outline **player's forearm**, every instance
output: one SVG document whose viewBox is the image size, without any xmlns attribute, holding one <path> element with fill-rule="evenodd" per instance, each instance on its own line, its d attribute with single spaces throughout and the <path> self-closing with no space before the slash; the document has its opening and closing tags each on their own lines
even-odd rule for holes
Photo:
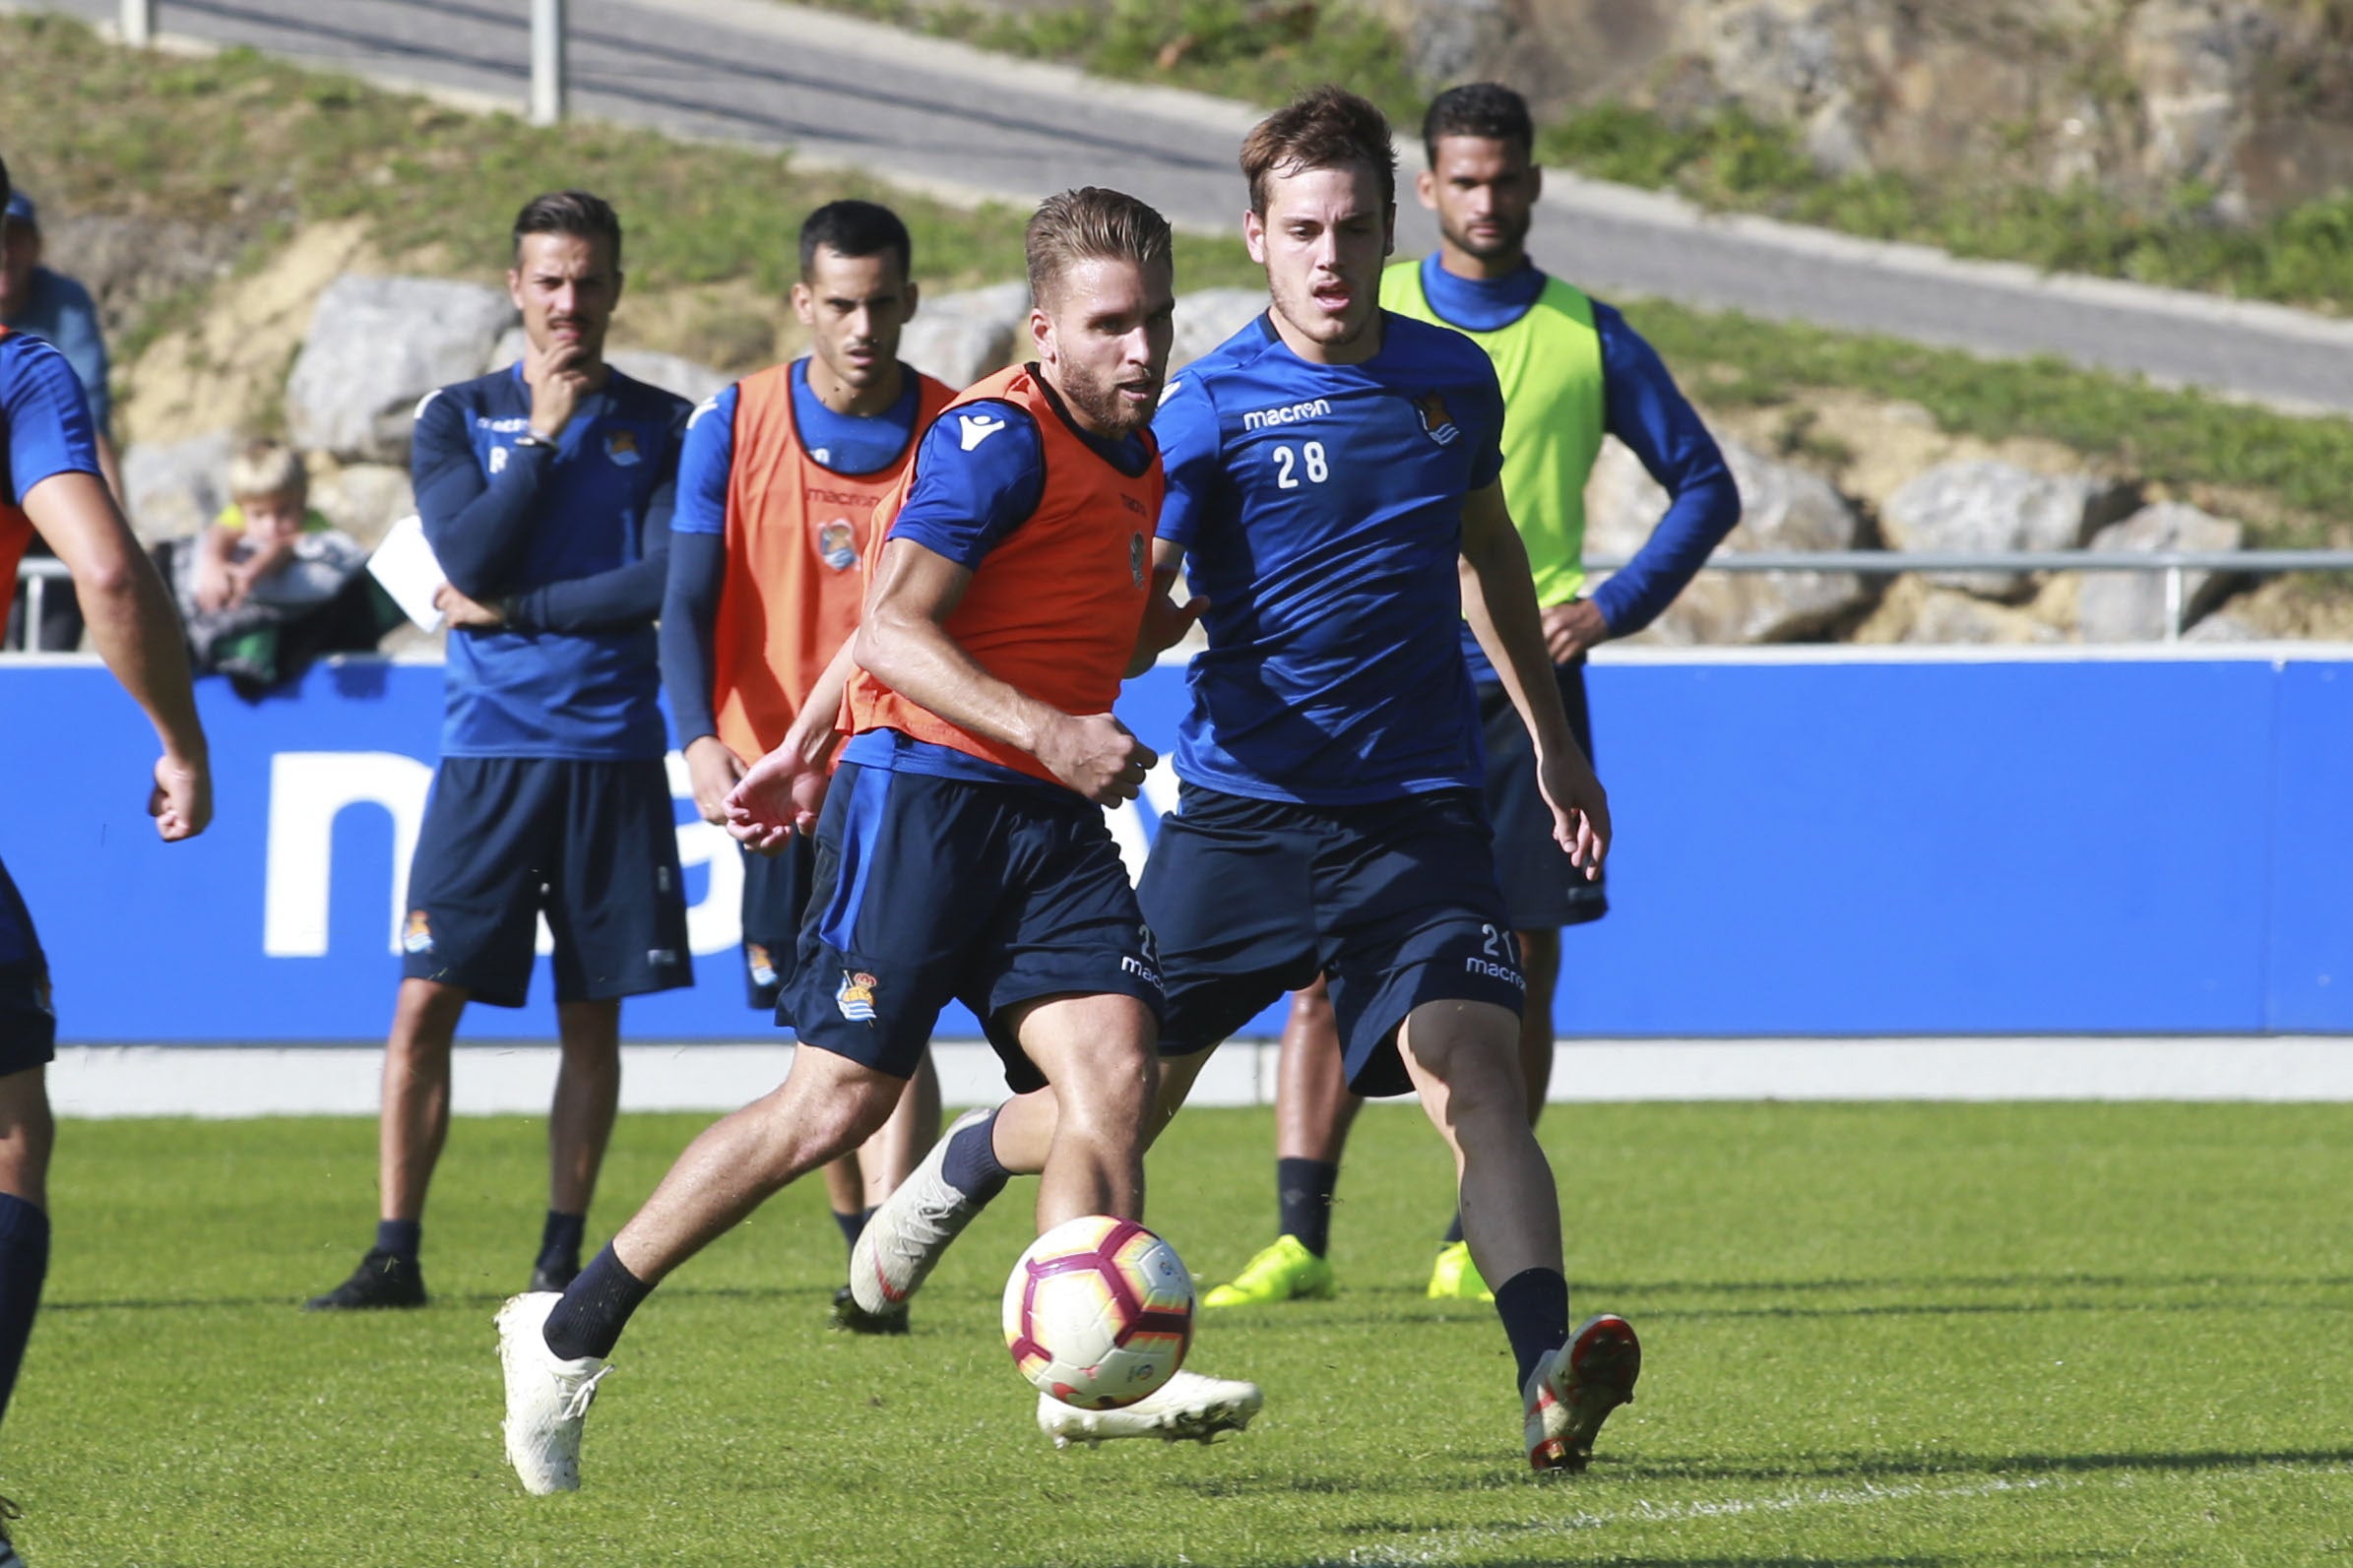
<svg viewBox="0 0 2353 1568">
<path fill-rule="evenodd" d="M 425 534 L 446 579 L 465 596 L 484 603 L 494 602 L 508 592 L 529 545 L 531 509 L 554 455 L 542 446 L 514 447 L 504 471 L 484 485 L 471 452 L 464 452 L 418 483 L 416 499 Z"/>
<path fill-rule="evenodd" d="M 1686 588 L 1715 548 L 1740 521 L 1741 504 L 1737 485 L 1719 461 L 1712 474 L 1702 475 L 1673 493 L 1669 509 L 1632 561 L 1593 592 L 1593 597 L 1615 636 L 1632 635 L 1650 624 Z"/>
<path fill-rule="evenodd" d="M 856 661 L 901 695 L 963 729 L 1035 755 L 1051 723 L 1067 717 L 989 673 L 937 623 L 920 615 L 888 613 L 882 605 L 874 605 L 852 643 Z"/>
<path fill-rule="evenodd" d="M 681 746 L 717 731 L 713 710 L 715 630 L 725 572 L 725 544 L 721 534 L 681 533 L 672 535 L 659 634 L 659 652 L 663 676 Z"/>
<path fill-rule="evenodd" d="M 843 695 L 856 668 L 856 637 L 843 642 L 807 695 L 781 744 L 813 764 L 824 766 L 841 739 L 839 718 Z"/>
<path fill-rule="evenodd" d="M 1525 551 L 1515 529 L 1506 527 L 1475 539 L 1466 536 L 1460 567 L 1464 614 L 1541 756 L 1577 749 L 1562 709 L 1543 632 L 1542 619 Z"/>
</svg>

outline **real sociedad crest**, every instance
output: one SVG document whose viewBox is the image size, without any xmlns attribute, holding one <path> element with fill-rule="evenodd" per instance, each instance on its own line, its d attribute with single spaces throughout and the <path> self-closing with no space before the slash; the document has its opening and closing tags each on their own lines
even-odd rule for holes
<svg viewBox="0 0 2353 1568">
<path fill-rule="evenodd" d="M 1431 391 L 1413 400 L 1413 406 L 1425 431 L 1432 441 L 1442 447 L 1452 444 L 1461 434 L 1460 427 L 1453 421 L 1441 394 Z"/>
<path fill-rule="evenodd" d="M 854 545 L 854 533 L 850 522 L 845 518 L 820 525 L 817 533 L 817 545 L 821 558 L 828 567 L 838 572 L 845 571 L 856 565 L 858 558 Z"/>
<path fill-rule="evenodd" d="M 634 467 L 643 460 L 634 432 L 624 429 L 611 431 L 605 438 L 604 449 L 608 460 L 618 467 Z"/>
</svg>

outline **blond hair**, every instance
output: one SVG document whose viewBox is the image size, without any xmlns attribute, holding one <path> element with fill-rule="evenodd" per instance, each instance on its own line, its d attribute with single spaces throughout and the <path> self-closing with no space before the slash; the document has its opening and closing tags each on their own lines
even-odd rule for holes
<svg viewBox="0 0 2353 1568">
<path fill-rule="evenodd" d="M 1040 205 L 1024 231 L 1028 278 L 1032 298 L 1042 307 L 1049 307 L 1057 296 L 1063 276 L 1076 263 L 1089 260 L 1127 261 L 1141 268 L 1157 261 L 1168 265 L 1173 254 L 1170 222 L 1150 205 L 1124 193 L 1098 187 L 1085 187 L 1057 193 Z"/>
<path fill-rule="evenodd" d="M 248 442 L 231 460 L 226 473 L 229 496 L 237 500 L 290 493 L 307 494 L 307 470 L 298 450 L 265 439 Z"/>
</svg>

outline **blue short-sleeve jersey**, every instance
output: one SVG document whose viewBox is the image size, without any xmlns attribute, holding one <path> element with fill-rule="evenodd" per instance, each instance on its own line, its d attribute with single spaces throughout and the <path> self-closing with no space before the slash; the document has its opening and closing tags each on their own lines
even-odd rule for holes
<svg viewBox="0 0 2353 1568">
<path fill-rule="evenodd" d="M 0 505 L 17 506 L 38 483 L 61 472 L 99 473 L 93 416 L 85 392 L 69 362 L 55 346 L 37 337 L 14 331 L 0 338 Z"/>
<path fill-rule="evenodd" d="M 606 385 L 568 421 L 553 456 L 514 445 L 529 430 L 531 393 L 517 365 L 435 392 L 418 408 L 412 460 L 427 536 L 477 527 L 515 531 L 491 549 L 497 567 L 470 593 L 502 597 L 628 567 L 644 558 L 649 516 L 666 531 L 674 496 L 680 442 L 691 406 L 672 394 L 610 371 Z M 454 633 L 447 644 L 444 756 L 554 757 L 608 761 L 660 757 L 667 748 L 653 612 L 642 623 L 583 631 L 498 629 Z M 504 508 L 502 480 L 532 487 Z"/>
<path fill-rule="evenodd" d="M 1189 587 L 1209 598 L 1206 650 L 1193 659 L 1174 766 L 1180 779 L 1229 793 L 1320 804 L 1353 804 L 1482 784 L 1477 708 L 1459 640 L 1462 501 L 1500 475 L 1503 406 L 1492 360 L 1463 335 L 1384 313 L 1380 351 L 1360 365 L 1313 365 L 1290 351 L 1264 316 L 1173 378 L 1156 421 L 1170 486 L 1157 533 L 1186 549 Z"/>
</svg>

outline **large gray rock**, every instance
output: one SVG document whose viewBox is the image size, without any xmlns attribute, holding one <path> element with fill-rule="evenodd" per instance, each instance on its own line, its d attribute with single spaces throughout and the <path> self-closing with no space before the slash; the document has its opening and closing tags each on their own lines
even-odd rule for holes
<svg viewBox="0 0 2353 1568">
<path fill-rule="evenodd" d="M 1171 373 L 1213 350 L 1266 310 L 1269 297 L 1263 288 L 1223 287 L 1200 290 L 1179 296 L 1176 302 L 1175 335 L 1169 361 Z"/>
<path fill-rule="evenodd" d="M 399 464 L 407 461 L 414 407 L 431 390 L 480 374 L 499 336 L 517 315 L 507 295 L 489 287 L 448 281 L 345 275 L 323 292 L 286 387 L 287 431 L 297 447 L 327 451 L 345 460 Z"/>
<path fill-rule="evenodd" d="M 606 362 L 632 379 L 669 391 L 698 406 L 731 384 L 735 378 L 714 368 L 674 354 L 643 349 L 615 349 L 606 351 Z"/>
<path fill-rule="evenodd" d="M 1921 645 L 2004 645 L 2058 643 L 2065 640 L 2059 630 L 2023 611 L 1954 590 L 1928 588 L 1922 596 L 1909 625 L 1897 639 L 1899 643 Z"/>
<path fill-rule="evenodd" d="M 121 467 L 129 517 L 139 537 L 146 542 L 196 534 L 211 524 L 226 504 L 226 469 L 239 444 L 234 433 L 224 428 L 175 443 L 135 443 L 123 451 Z"/>
<path fill-rule="evenodd" d="M 2077 593 L 2077 630 L 2082 641 L 2106 643 L 2162 640 L 2166 634 L 2166 574 L 2161 572 L 2086 572 Z M 2243 542 L 2244 528 L 2187 503 L 2169 502 L 2149 506 L 2098 532 L 2088 546 L 2097 552 L 2133 552 L 2237 550 Z M 2200 571 L 2184 573 L 2184 621 L 2193 621 L 2228 590 L 2231 574 Z"/>
<path fill-rule="evenodd" d="M 1872 597 L 1871 587 L 1853 573 L 1702 573 L 1647 631 L 1649 640 L 1685 646 L 1782 641 L 1809 635 L 1864 606 Z M 1725 552 L 1845 550 L 1860 546 L 1863 524 L 1855 509 L 1823 479 L 1727 439 L 1719 441 L 1742 496 L 1743 519 L 1721 548 Z M 1613 439 L 1607 441 L 1587 485 L 1587 554 L 1595 558 L 1628 559 L 1639 550 L 1668 505 L 1667 497 L 1626 448 Z"/>
<path fill-rule="evenodd" d="M 922 298 L 916 317 L 903 329 L 899 352 L 901 360 L 958 390 L 1012 362 L 1030 346 L 1027 329 L 1030 301 L 1027 282 L 1014 282 L 952 294 Z"/>
<path fill-rule="evenodd" d="M 2130 509 L 2130 492 L 2083 475 L 2049 476 L 1994 460 L 1969 460 L 1942 464 L 1922 472 L 1896 490 L 1881 509 L 1880 525 L 1888 546 L 1894 550 L 1972 554 L 2073 549 L 2089 533 Z M 1932 584 L 2004 600 L 2023 596 L 2032 585 L 2028 573 L 1940 571 L 1926 574 Z"/>
<path fill-rule="evenodd" d="M 364 547 L 372 550 L 395 521 L 415 511 L 411 476 L 406 469 L 389 465 L 359 464 L 338 467 L 323 463 L 316 465 L 309 493 L 312 507 Z"/>
</svg>

